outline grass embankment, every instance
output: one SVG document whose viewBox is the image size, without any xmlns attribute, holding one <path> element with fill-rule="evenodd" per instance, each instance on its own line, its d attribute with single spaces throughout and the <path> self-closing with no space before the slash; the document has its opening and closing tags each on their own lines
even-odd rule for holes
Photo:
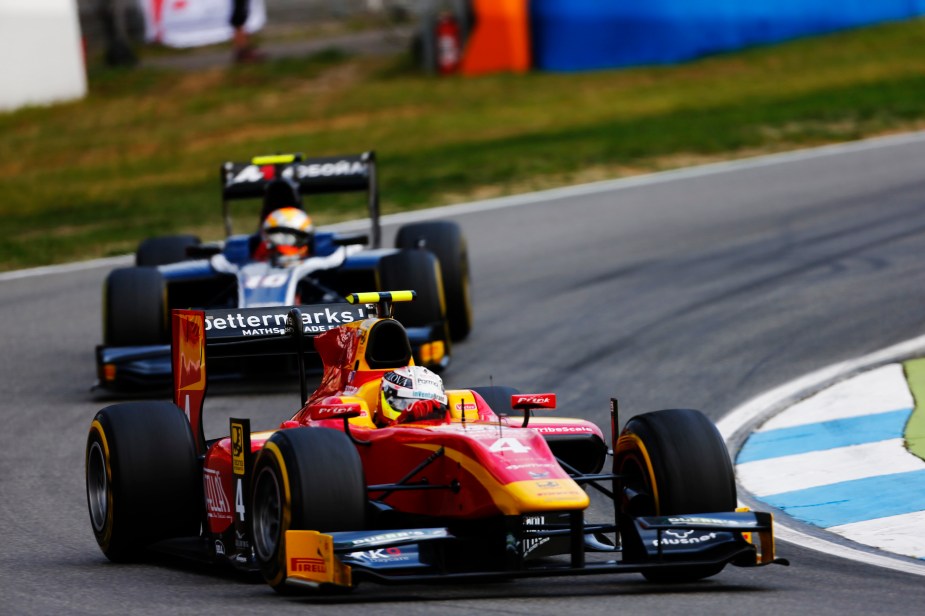
<svg viewBox="0 0 925 616">
<path fill-rule="evenodd" d="M 218 167 L 223 160 L 245 160 L 256 154 L 296 151 L 319 155 L 378 150 L 383 204 L 386 212 L 422 207 L 850 139 L 925 126 L 925 24 L 915 20 L 704 59 L 681 66 L 569 74 L 496 75 L 473 79 L 427 78 L 407 69 L 408 59 L 349 58 L 335 53 L 256 66 L 219 68 L 197 73 L 146 70 L 90 72 L 90 95 L 81 102 L 0 115 L 0 270 L 128 252 L 145 236 L 191 230 L 210 240 L 221 237 Z M 362 200 L 338 198 L 310 202 L 312 212 L 321 223 L 363 215 Z M 253 207 L 237 216 L 255 224 Z"/>
<path fill-rule="evenodd" d="M 905 362 L 904 367 L 905 372 L 914 401 L 914 407 L 913 412 L 904 430 L 904 437 L 906 448 L 921 459 L 925 460 L 925 357 Z"/>
</svg>

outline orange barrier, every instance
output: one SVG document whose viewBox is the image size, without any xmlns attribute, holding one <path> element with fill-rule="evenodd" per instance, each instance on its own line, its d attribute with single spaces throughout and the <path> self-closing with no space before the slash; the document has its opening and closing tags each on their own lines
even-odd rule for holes
<svg viewBox="0 0 925 616">
<path fill-rule="evenodd" d="M 526 72 L 531 68 L 531 53 L 528 0 L 474 0 L 475 26 L 469 37 L 459 70 L 466 75 L 475 75 L 503 71 Z"/>
</svg>

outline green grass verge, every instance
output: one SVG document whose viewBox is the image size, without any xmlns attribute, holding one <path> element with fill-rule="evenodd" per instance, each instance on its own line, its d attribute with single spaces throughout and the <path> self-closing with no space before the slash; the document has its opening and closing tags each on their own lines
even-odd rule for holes
<svg viewBox="0 0 925 616">
<path fill-rule="evenodd" d="M 820 144 L 918 128 L 925 123 L 925 29 L 921 20 L 875 27 L 709 58 L 679 66 L 564 74 L 496 75 L 470 79 L 429 78 L 414 73 L 407 58 L 355 58 L 332 52 L 256 66 L 222 68 L 193 73 L 158 70 L 91 70 L 89 97 L 79 102 L 0 115 L 0 270 L 129 252 L 145 236 L 174 232 L 195 232 L 210 240 L 221 237 L 218 167 L 224 160 L 245 160 L 256 154 L 297 151 L 319 156 L 375 149 L 379 153 L 383 209 L 399 211 Z M 362 216 L 362 199 L 342 196 L 313 200 L 307 205 L 320 223 Z M 237 218 L 254 227 L 256 208 L 244 208 Z"/>
<path fill-rule="evenodd" d="M 914 399 L 915 407 L 905 428 L 904 434 L 907 450 L 925 461 L 925 358 L 905 362 L 904 369 Z"/>
</svg>

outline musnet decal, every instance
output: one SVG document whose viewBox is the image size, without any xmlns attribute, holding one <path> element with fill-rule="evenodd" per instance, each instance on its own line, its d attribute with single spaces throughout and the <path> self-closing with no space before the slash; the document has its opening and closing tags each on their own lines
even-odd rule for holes
<svg viewBox="0 0 925 616">
<path fill-rule="evenodd" d="M 655 539 L 651 542 L 654 547 L 670 545 L 698 545 L 717 540 L 717 534 L 713 532 L 695 534 L 695 531 L 679 531 L 665 530 L 661 540 Z"/>
</svg>

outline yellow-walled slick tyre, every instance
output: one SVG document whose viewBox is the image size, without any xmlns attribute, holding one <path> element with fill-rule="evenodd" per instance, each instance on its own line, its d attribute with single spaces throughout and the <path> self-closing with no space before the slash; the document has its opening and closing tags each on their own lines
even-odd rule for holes
<svg viewBox="0 0 925 616">
<path fill-rule="evenodd" d="M 264 578 L 277 592 L 285 593 L 292 588 L 286 585 L 285 536 L 286 530 L 316 530 L 322 533 L 365 529 L 367 500 L 365 479 L 361 462 L 355 447 L 344 433 L 326 428 L 294 428 L 275 432 L 258 454 L 254 467 L 251 512 L 251 520 L 255 553 Z"/>
<path fill-rule="evenodd" d="M 443 324 L 444 332 L 443 337 L 448 337 L 446 321 L 446 304 L 441 280 L 439 260 L 433 254 L 427 251 L 409 250 L 382 257 L 378 267 L 380 290 L 408 289 L 416 291 L 416 299 L 412 302 L 403 302 L 394 305 L 394 316 L 406 327 L 419 327 Z"/>
<path fill-rule="evenodd" d="M 441 277 L 446 303 L 446 313 L 451 340 L 457 342 L 466 338 L 471 330 L 473 320 L 470 281 L 470 272 L 466 240 L 460 228 L 454 221 L 430 221 L 405 225 L 400 228 L 396 236 L 396 248 L 411 249 L 422 247 L 436 256 L 440 263 Z"/>
<path fill-rule="evenodd" d="M 622 477 L 624 499 L 619 504 L 623 512 L 636 516 L 657 516 L 734 511 L 737 503 L 734 471 L 724 442 L 715 425 L 699 411 L 688 409 L 670 409 L 643 414 L 630 419 L 619 436 L 615 454 L 615 472 Z M 652 570 L 643 574 L 651 582 L 687 582 L 708 577 L 720 572 L 724 565 L 711 567 Z"/>
<path fill-rule="evenodd" d="M 92 529 L 102 551 L 111 561 L 122 562 L 137 559 L 148 545 L 165 539 L 199 535 L 202 486 L 192 433 L 186 416 L 174 404 L 158 402 L 134 402 L 109 406 L 98 412 L 92 422 L 87 442 L 85 461 L 87 499 Z"/>
</svg>

